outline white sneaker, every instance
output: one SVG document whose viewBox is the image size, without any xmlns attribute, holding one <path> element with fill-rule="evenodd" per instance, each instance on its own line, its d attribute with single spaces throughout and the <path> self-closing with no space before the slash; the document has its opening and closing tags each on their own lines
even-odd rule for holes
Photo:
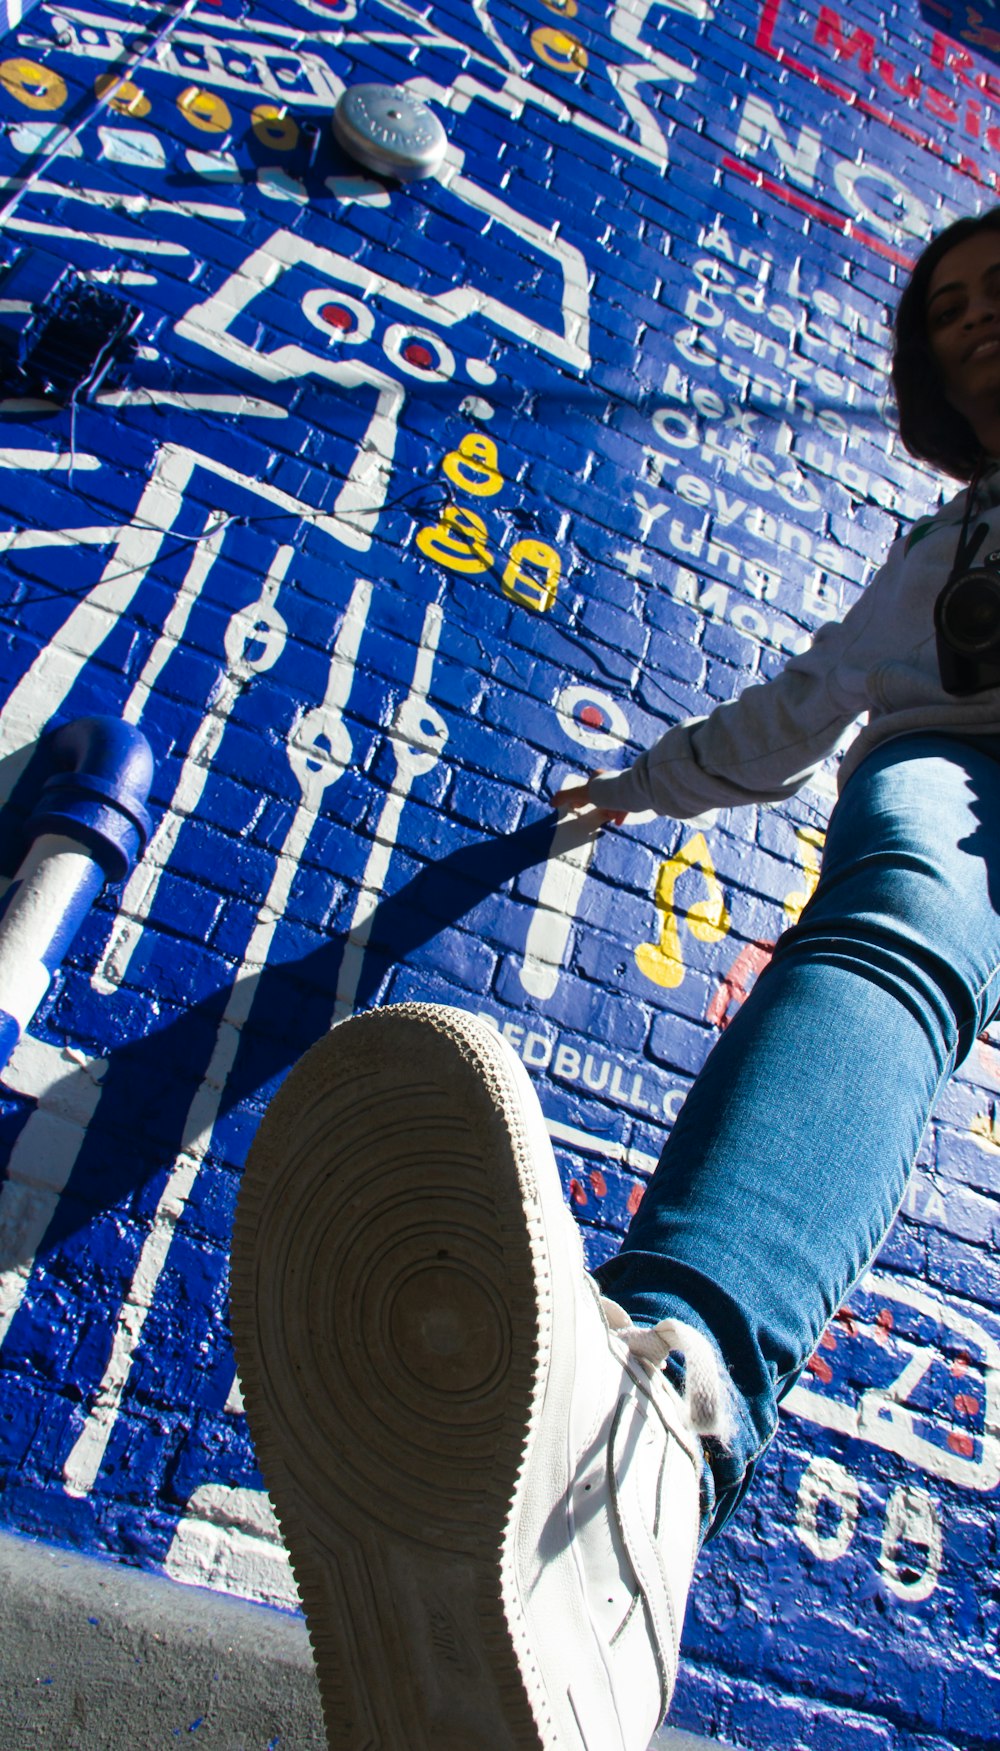
<svg viewBox="0 0 1000 1751">
<path fill-rule="evenodd" d="M 658 1370 L 677 1330 L 636 1331 L 585 1274 L 578 1230 L 565 1205 L 542 1115 L 524 1067 L 500 1035 L 461 1010 L 404 1004 L 342 1022 L 297 1064 L 269 1109 L 247 1163 L 235 1224 L 232 1273 L 232 1328 L 250 1428 L 293 1564 L 315 1652 L 330 1751 L 645 1751 L 671 1700 L 687 1589 L 696 1555 L 701 1451 L 684 1403 Z"/>
</svg>

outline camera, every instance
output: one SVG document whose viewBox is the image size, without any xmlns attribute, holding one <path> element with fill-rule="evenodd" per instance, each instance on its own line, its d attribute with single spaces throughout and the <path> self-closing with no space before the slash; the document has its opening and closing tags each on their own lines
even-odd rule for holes
<svg viewBox="0 0 1000 1751">
<path fill-rule="evenodd" d="M 952 575 L 942 589 L 935 604 L 934 617 L 938 659 L 943 689 L 953 695 L 971 695 L 1000 685 L 1000 571 L 987 564 Z M 999 554 L 989 554 L 989 560 L 1000 559 Z"/>
</svg>

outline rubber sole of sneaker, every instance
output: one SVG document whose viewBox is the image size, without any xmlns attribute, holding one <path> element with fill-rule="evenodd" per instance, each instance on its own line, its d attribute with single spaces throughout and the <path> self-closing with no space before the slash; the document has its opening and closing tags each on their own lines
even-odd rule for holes
<svg viewBox="0 0 1000 1751">
<path fill-rule="evenodd" d="M 295 1066 L 266 1115 L 247 1161 L 235 1220 L 231 1288 L 233 1338 L 250 1430 L 296 1577 L 314 1651 L 330 1751 L 555 1751 L 557 1740 L 510 1580 L 510 1524 L 530 1434 L 545 1389 L 552 1289 L 547 1267 L 553 1176 L 543 1211 L 532 1167 L 538 1145 L 526 1073 L 503 1042 L 474 1017 L 432 1006 L 404 1005 L 363 1015 L 335 1028 Z"/>
</svg>

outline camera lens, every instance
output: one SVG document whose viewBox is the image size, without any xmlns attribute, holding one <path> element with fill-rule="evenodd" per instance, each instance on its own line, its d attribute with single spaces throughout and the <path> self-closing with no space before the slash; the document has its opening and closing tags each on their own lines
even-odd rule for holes
<svg viewBox="0 0 1000 1751">
<path fill-rule="evenodd" d="M 942 597 L 940 612 L 941 629 L 952 648 L 965 655 L 975 656 L 996 648 L 1000 638 L 1000 576 L 981 568 L 956 579 Z"/>
</svg>

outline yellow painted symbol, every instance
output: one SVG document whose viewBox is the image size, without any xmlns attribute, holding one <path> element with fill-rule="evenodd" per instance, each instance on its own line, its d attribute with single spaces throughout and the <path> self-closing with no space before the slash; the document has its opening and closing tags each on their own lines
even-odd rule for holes
<svg viewBox="0 0 1000 1751">
<path fill-rule="evenodd" d="M 261 144 L 278 151 L 292 151 L 298 142 L 300 131 L 298 122 L 282 109 L 270 103 L 263 103 L 256 106 L 251 113 L 251 122 L 254 135 Z"/>
<path fill-rule="evenodd" d="M 107 95 L 107 106 L 118 113 L 140 118 L 145 116 L 151 111 L 151 102 L 142 90 L 130 80 L 119 78 L 115 73 L 105 73 L 98 76 L 95 81 L 95 93 L 98 98 L 103 98 Z"/>
<path fill-rule="evenodd" d="M 449 480 L 466 491 L 477 496 L 491 496 L 500 490 L 503 484 L 503 478 L 498 469 L 498 454 L 496 444 L 486 436 L 471 433 L 463 437 L 457 450 L 448 453 L 443 460 L 443 471 Z"/>
<path fill-rule="evenodd" d="M 462 507 L 450 506 L 443 511 L 441 520 L 437 525 L 424 527 L 417 532 L 416 541 L 419 550 L 432 560 L 452 570 L 469 575 L 479 574 L 489 569 L 493 562 L 492 557 L 486 546 L 487 534 L 485 522 L 478 514 Z"/>
<path fill-rule="evenodd" d="M 546 612 L 555 601 L 561 573 L 561 563 L 558 553 L 546 543 L 528 538 L 517 542 L 512 549 L 502 577 L 503 594 L 525 606 L 539 612 Z M 530 567 L 542 573 L 540 578 L 531 575 Z"/>
<path fill-rule="evenodd" d="M 970 1134 L 982 1148 L 1000 1151 L 1000 1117 L 992 1106 L 988 1111 L 973 1118 L 970 1125 Z"/>
<path fill-rule="evenodd" d="M 634 953 L 640 971 L 655 984 L 665 988 L 675 988 L 682 983 L 685 973 L 678 923 L 678 910 L 675 897 L 678 881 L 690 871 L 700 871 L 707 891 L 705 896 L 688 907 L 682 914 L 690 931 L 698 940 L 709 943 L 721 940 L 729 930 L 730 921 L 704 833 L 698 832 L 691 837 L 671 859 L 661 864 L 656 879 L 653 902 L 662 916 L 660 942 L 639 944 Z"/>
<path fill-rule="evenodd" d="M 217 94 L 196 86 L 189 86 L 177 97 L 177 105 L 181 112 L 192 125 L 201 131 L 213 133 L 223 133 L 229 130 L 232 124 L 232 117 L 228 105 Z"/>
<path fill-rule="evenodd" d="M 825 840 L 825 834 L 819 830 L 807 827 L 796 830 L 796 838 L 800 846 L 805 886 L 803 891 L 795 890 L 785 898 L 784 909 L 791 925 L 797 923 L 804 909 L 817 887 L 820 874 L 820 856 Z"/>
<path fill-rule="evenodd" d="M 536 56 L 547 65 L 558 71 L 570 74 L 576 74 L 586 70 L 588 57 L 585 47 L 572 33 L 553 27 L 539 27 L 531 34 L 531 43 Z"/>
<path fill-rule="evenodd" d="M 57 110 L 67 99 L 67 86 L 59 74 L 40 64 L 21 57 L 16 57 L 0 62 L 0 84 L 14 99 L 32 110 Z"/>
</svg>

